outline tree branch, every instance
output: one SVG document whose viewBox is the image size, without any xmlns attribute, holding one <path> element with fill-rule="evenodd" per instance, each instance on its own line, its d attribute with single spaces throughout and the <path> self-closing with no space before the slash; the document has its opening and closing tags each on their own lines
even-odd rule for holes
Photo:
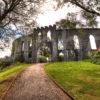
<svg viewBox="0 0 100 100">
<path fill-rule="evenodd" d="M 9 8 L 4 10 L 4 12 L 0 17 L 0 22 L 2 22 L 4 18 L 5 19 L 6 18 L 8 14 L 14 10 L 14 8 L 23 0 L 12 0 L 11 4 Z M 4 0 L 4 1 L 5 1 L 6 0 Z"/>
<path fill-rule="evenodd" d="M 8 7 L 8 2 L 6 0 L 2 0 L 5 4 L 5 9 L 9 8 Z"/>
<path fill-rule="evenodd" d="M 25 16 L 23 14 L 19 13 L 14 10 L 12 12 L 16 13 L 18 15 Z"/>
<path fill-rule="evenodd" d="M 89 9 L 85 7 L 78 2 L 76 1 L 78 0 L 72 0 L 70 1 L 73 5 L 74 4 L 84 10 L 95 15 L 100 16 L 100 13 L 97 12 L 92 9 L 92 10 Z"/>
</svg>

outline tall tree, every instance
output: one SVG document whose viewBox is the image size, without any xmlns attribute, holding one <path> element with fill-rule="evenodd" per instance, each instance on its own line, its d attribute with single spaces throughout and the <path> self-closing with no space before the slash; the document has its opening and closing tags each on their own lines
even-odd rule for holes
<svg viewBox="0 0 100 100">
<path fill-rule="evenodd" d="M 97 25 L 97 20 L 96 22 L 97 17 L 100 17 L 100 0 L 56 0 L 56 1 L 58 4 L 57 8 L 64 6 L 65 4 L 74 5 L 75 5 L 75 6 L 80 8 L 80 13 L 82 17 L 86 20 L 86 25 L 90 27 L 96 27 Z"/>
<path fill-rule="evenodd" d="M 3 27 L 12 22 L 15 23 L 23 19 L 25 20 L 23 21 L 27 21 L 28 18 L 32 16 L 31 15 L 35 14 L 39 9 L 39 8 L 43 2 L 45 0 L 0 0 L 0 26 Z"/>
<path fill-rule="evenodd" d="M 100 0 L 55 0 L 58 2 L 58 6 L 64 5 L 65 3 L 69 3 L 70 2 L 72 4 L 77 6 L 83 10 L 89 13 L 91 13 L 95 15 L 100 16 Z"/>
<path fill-rule="evenodd" d="M 69 13 L 68 12 L 67 17 L 66 19 L 61 19 L 60 21 L 56 22 L 56 26 L 57 24 L 58 28 L 62 28 L 63 30 L 63 28 L 67 29 L 65 28 L 69 29 L 74 28 L 81 27 L 85 26 L 79 21 L 78 22 L 74 13 Z"/>
<path fill-rule="evenodd" d="M 0 0 L 0 49 L 5 48 L 3 47 L 9 46 L 8 44 L 10 43 L 7 41 L 11 40 L 12 35 L 14 37 L 15 34 L 16 36 L 16 33 L 28 33 L 32 32 L 33 28 L 36 23 L 34 20 L 35 16 L 40 12 L 40 9 L 45 0 Z M 13 27 L 10 25 L 14 25 L 16 27 L 16 31 L 10 28 Z M 18 32 L 20 31 L 18 30 L 22 31 L 22 32 Z"/>
</svg>

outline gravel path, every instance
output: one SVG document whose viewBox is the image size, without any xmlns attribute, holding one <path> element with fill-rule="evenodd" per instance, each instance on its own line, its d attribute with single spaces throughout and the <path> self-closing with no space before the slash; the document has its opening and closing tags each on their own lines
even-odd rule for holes
<svg viewBox="0 0 100 100">
<path fill-rule="evenodd" d="M 26 69 L 17 79 L 10 90 L 8 92 L 3 100 L 70 100 L 70 98 L 60 89 L 51 81 L 45 73 L 43 68 L 43 64 L 38 64 L 34 65 Z"/>
</svg>

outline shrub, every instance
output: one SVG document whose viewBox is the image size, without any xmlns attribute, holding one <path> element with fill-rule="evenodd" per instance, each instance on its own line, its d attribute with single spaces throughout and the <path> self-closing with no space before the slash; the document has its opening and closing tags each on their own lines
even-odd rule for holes
<svg viewBox="0 0 100 100">
<path fill-rule="evenodd" d="M 98 64 L 100 64 L 100 51 L 91 51 L 89 55 L 91 59 L 92 62 Z"/>
<path fill-rule="evenodd" d="M 1 70 L 6 67 L 12 64 L 12 61 L 10 57 L 7 57 L 0 59 L 0 68 Z"/>
<path fill-rule="evenodd" d="M 41 56 L 41 55 L 37 57 L 39 62 L 47 62 L 47 57 L 43 56 Z"/>
</svg>

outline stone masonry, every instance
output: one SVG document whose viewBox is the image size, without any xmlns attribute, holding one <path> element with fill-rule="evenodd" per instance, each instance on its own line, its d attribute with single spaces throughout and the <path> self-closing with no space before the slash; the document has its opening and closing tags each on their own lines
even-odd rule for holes
<svg viewBox="0 0 100 100">
<path fill-rule="evenodd" d="M 63 49 L 62 51 L 64 55 L 64 61 L 75 60 L 79 60 L 84 59 L 89 51 L 91 51 L 90 41 L 89 36 L 92 35 L 94 36 L 96 43 L 97 49 L 100 48 L 100 29 L 96 28 L 88 28 L 72 29 L 57 29 L 55 24 L 53 26 L 37 28 L 35 28 L 32 34 L 18 38 L 13 42 L 12 55 L 13 60 L 21 60 L 27 62 L 37 62 L 37 56 L 38 48 L 44 44 L 45 43 L 49 43 L 50 45 L 49 47 L 51 51 L 51 61 L 58 61 L 59 52 L 60 50 L 58 48 L 58 43 L 60 40 L 62 41 Z M 79 41 L 79 48 L 75 48 L 74 42 L 73 39 L 74 36 L 77 36 Z M 48 31 L 52 32 L 51 33 L 51 40 L 48 39 L 47 36 Z M 75 55 L 72 55 L 73 54 Z"/>
</svg>

